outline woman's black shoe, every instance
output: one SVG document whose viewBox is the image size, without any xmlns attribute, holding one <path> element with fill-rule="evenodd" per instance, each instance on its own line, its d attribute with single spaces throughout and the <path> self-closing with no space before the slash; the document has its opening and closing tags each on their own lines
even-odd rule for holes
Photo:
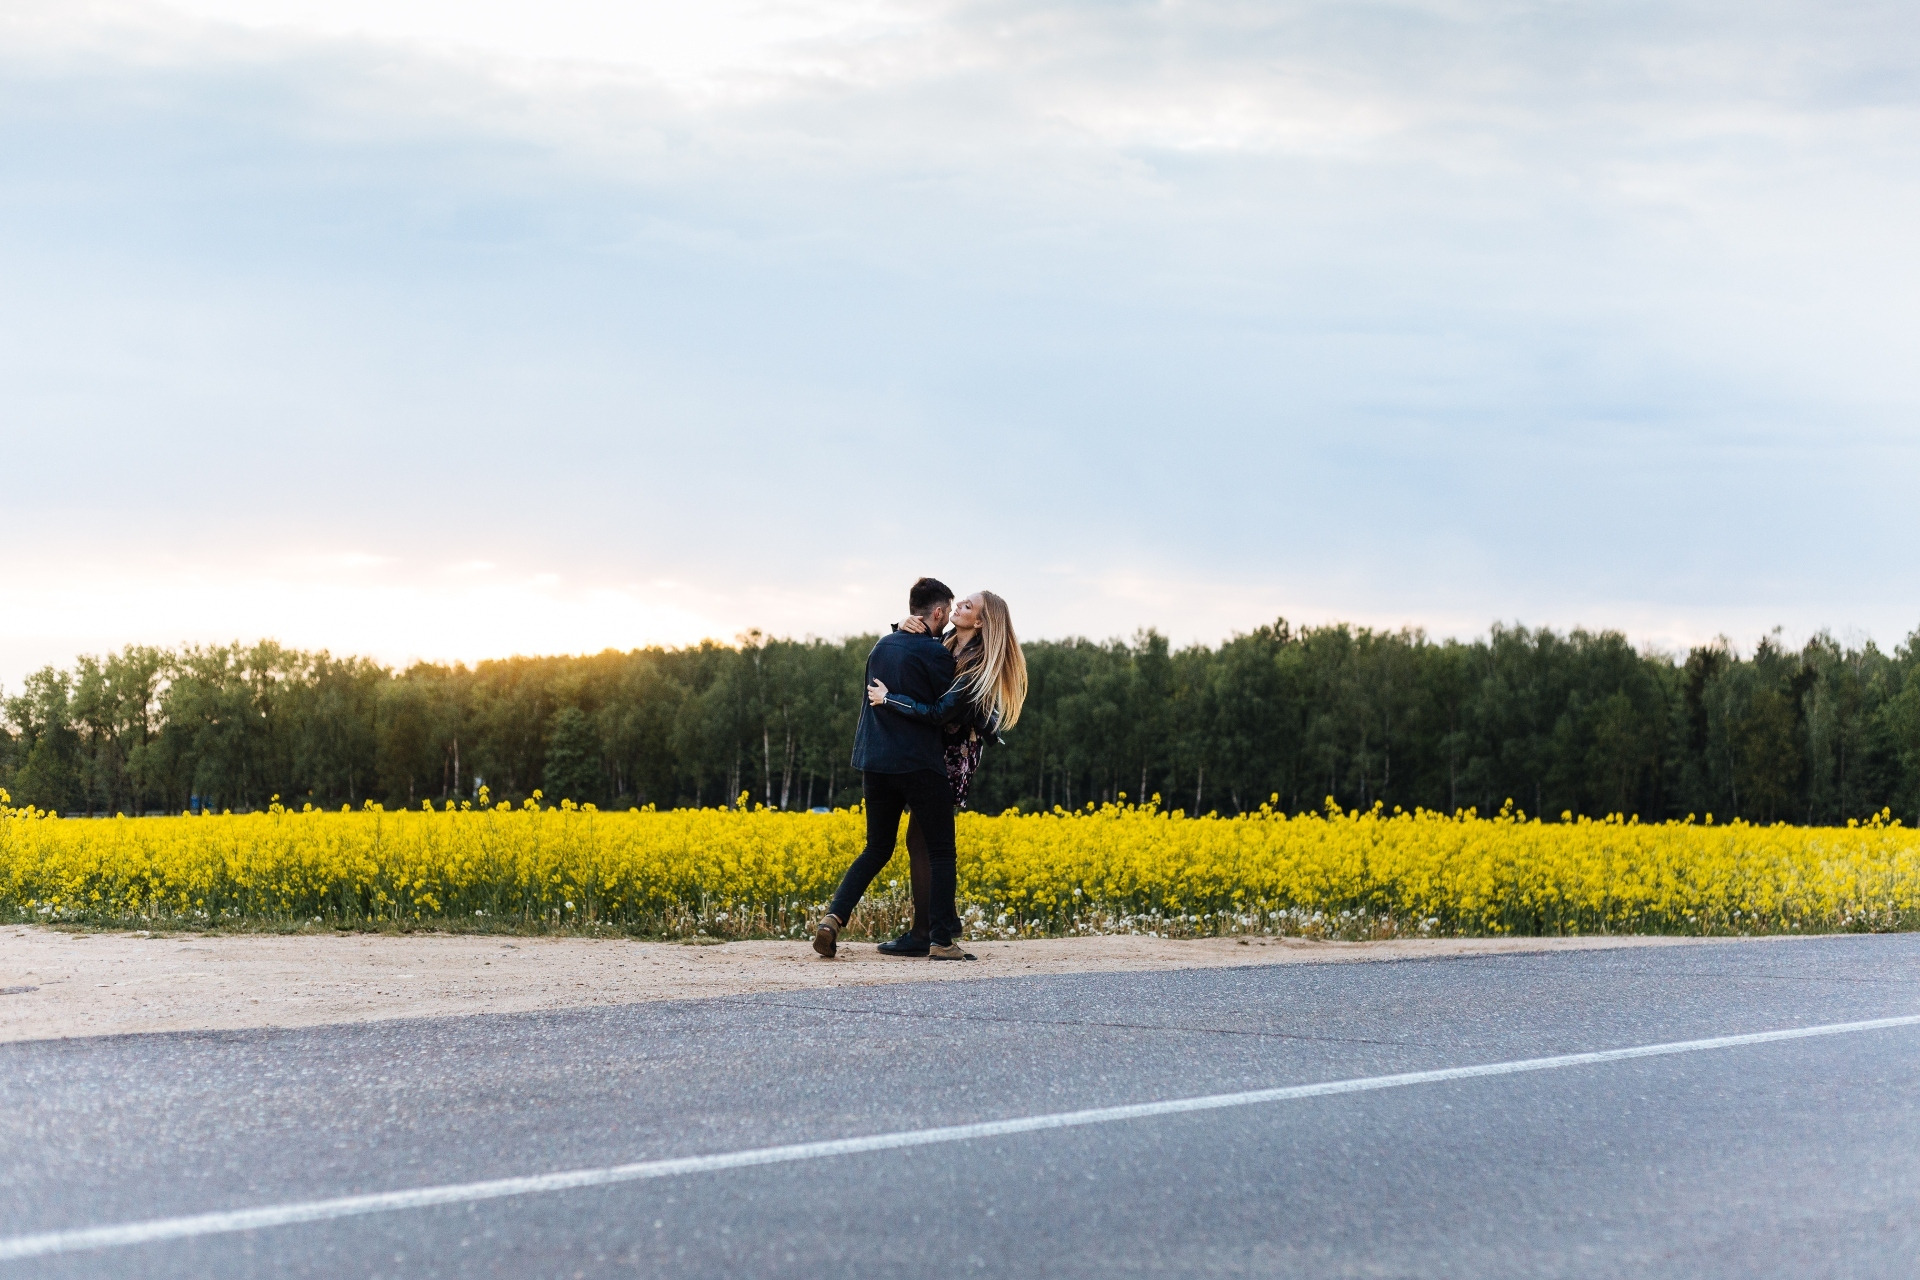
<svg viewBox="0 0 1920 1280">
<path fill-rule="evenodd" d="M 883 955 L 906 957 L 924 957 L 929 954 L 930 943 L 927 938 L 915 936 L 910 928 L 909 930 L 890 942 L 879 944 L 876 950 Z"/>
</svg>

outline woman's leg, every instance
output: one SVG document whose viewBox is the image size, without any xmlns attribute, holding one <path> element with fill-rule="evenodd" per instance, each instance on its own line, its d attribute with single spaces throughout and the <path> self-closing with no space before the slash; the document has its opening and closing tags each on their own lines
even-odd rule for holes
<svg viewBox="0 0 1920 1280">
<path fill-rule="evenodd" d="M 906 834 L 906 843 L 909 854 L 910 883 L 913 905 L 912 936 L 925 941 L 930 933 L 931 868 L 923 830 L 918 817 L 910 814 Z"/>
<path fill-rule="evenodd" d="M 955 906 L 956 887 L 955 828 L 953 791 L 944 773 L 928 770 L 902 777 L 902 788 L 914 817 L 920 820 L 930 865 L 929 940 L 936 952 L 951 948 L 958 938 L 962 927 Z"/>
</svg>

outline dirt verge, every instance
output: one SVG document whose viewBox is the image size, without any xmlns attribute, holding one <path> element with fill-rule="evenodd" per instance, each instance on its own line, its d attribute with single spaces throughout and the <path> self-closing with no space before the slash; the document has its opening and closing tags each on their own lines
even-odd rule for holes
<svg viewBox="0 0 1920 1280">
<path fill-rule="evenodd" d="M 1096 937 L 968 944 L 978 959 L 966 964 L 880 957 L 871 944 L 845 944 L 837 961 L 820 960 L 803 942 L 765 941 L 706 946 L 631 941 L 479 936 L 87 934 L 11 925 L 0 929 L 0 1042 L 147 1032 L 302 1026 L 387 1019 L 533 1011 L 809 988 L 1103 971 L 1134 971 L 1303 962 L 1371 961 L 1575 949 L 1698 944 L 1699 940 L 1641 937 L 1447 940 L 1329 943 L 1267 938 L 1182 941 L 1137 937 Z"/>
</svg>

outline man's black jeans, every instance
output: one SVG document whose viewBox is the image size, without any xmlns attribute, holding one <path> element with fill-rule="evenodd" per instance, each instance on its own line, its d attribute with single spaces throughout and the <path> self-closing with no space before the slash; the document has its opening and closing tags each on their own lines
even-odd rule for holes
<svg viewBox="0 0 1920 1280">
<path fill-rule="evenodd" d="M 953 792 L 943 771 L 924 770 L 907 774 L 863 773 L 868 836 L 865 849 L 847 870 L 828 910 L 842 922 L 848 922 L 863 893 L 893 856 L 903 813 L 909 810 L 924 833 L 928 853 L 931 887 L 931 940 L 943 946 L 956 940 L 961 930 L 955 903 L 957 881 Z"/>
</svg>

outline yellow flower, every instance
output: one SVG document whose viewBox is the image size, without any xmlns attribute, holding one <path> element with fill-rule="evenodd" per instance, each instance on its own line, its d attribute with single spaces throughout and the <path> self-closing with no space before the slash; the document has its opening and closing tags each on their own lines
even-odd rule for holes
<svg viewBox="0 0 1920 1280">
<path fill-rule="evenodd" d="M 1185 935 L 1267 930 L 1359 937 L 1387 933 L 1748 932 L 1903 928 L 1920 918 L 1920 839 L 1886 812 L 1836 829 L 1580 818 L 1543 823 L 1505 805 L 1496 817 L 1374 810 L 1287 816 L 1268 807 L 1232 820 L 1123 805 L 959 818 L 961 900 L 979 930 L 1004 936 L 1034 933 L 1132 931 Z M 825 817 L 754 808 L 603 813 L 589 807 L 492 804 L 385 812 L 377 804 L 335 813 L 275 805 L 266 813 L 88 823 L 9 806 L 0 792 L 0 915 L 23 919 L 384 922 L 483 918 L 538 927 L 556 922 L 644 932 L 794 933 L 824 902 L 865 839 L 863 813 L 846 809 Z"/>
</svg>

